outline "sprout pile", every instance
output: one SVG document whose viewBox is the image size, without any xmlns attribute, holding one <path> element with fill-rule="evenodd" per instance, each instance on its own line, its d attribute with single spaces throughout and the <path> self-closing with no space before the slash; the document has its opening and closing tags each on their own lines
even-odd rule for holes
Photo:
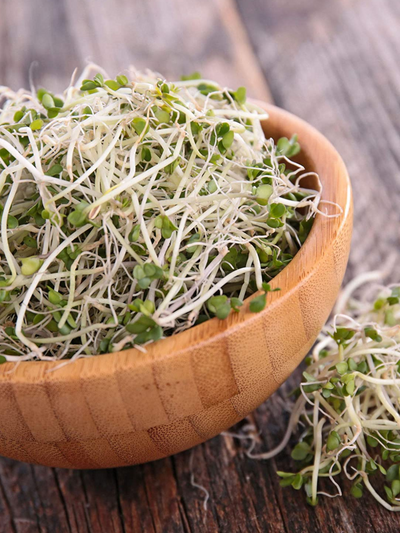
<svg viewBox="0 0 400 533">
<path fill-rule="evenodd" d="M 350 491 L 355 498 L 362 497 L 365 490 L 369 491 L 378 502 L 390 511 L 400 511 L 400 284 L 383 288 L 372 282 L 376 272 L 358 277 L 349 284 L 340 301 L 344 303 L 343 312 L 336 315 L 331 327 L 325 329 L 307 362 L 308 366 L 303 374 L 305 379 L 300 387 L 298 399 L 293 409 L 287 433 L 277 449 L 253 457 L 266 459 L 272 457 L 282 450 L 289 440 L 290 435 L 300 420 L 304 430 L 297 445 L 293 448 L 292 457 L 301 465 L 298 472 L 278 472 L 282 485 L 305 489 L 308 502 L 313 505 L 318 503 L 318 494 L 333 497 L 342 495 L 341 488 L 336 480 L 338 475 L 343 473 L 352 483 Z M 321 478 L 329 478 L 334 486 L 334 494 L 321 491 L 319 484 Z M 370 281 L 361 297 L 355 298 L 352 292 L 366 281 Z"/>
<path fill-rule="evenodd" d="M 155 341 L 217 316 L 220 320 L 239 309 L 245 298 L 261 290 L 251 303 L 251 312 L 263 309 L 269 281 L 288 264 L 306 238 L 317 210 L 321 191 L 307 188 L 305 177 L 314 174 L 290 159 L 301 150 L 296 138 L 281 138 L 277 143 L 265 137 L 260 122 L 268 118 L 264 109 L 246 100 L 246 89 L 229 90 L 196 75 L 171 83 L 152 73 L 132 72 L 109 80 L 103 71 L 88 79 L 89 68 L 76 83 L 71 82 L 61 98 L 44 89 L 28 91 L 0 87 L 0 98 L 5 102 L 0 112 L 0 361 L 55 360 L 113 352 Z"/>
</svg>

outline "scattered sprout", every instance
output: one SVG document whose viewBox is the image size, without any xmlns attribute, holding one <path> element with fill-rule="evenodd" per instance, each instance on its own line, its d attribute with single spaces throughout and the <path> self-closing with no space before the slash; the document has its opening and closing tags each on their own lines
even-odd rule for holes
<svg viewBox="0 0 400 533">
<path fill-rule="evenodd" d="M 399 294 L 399 286 L 383 289 L 379 286 L 370 283 L 365 291 L 368 298 L 355 298 L 351 293 L 346 295 L 346 305 L 335 318 L 332 325 L 325 328 L 308 361 L 308 366 L 303 375 L 305 380 L 300 386 L 298 399 L 293 408 L 289 427 L 284 439 L 277 449 L 257 456 L 257 458 L 269 458 L 281 451 L 299 422 L 303 425 L 301 440 L 292 450 L 292 458 L 299 462 L 299 470 L 295 472 L 278 472 L 283 486 L 299 487 L 301 478 L 310 505 L 317 505 L 319 494 L 328 494 L 319 487 L 320 480 L 326 478 L 333 482 L 334 496 L 342 496 L 342 490 L 337 481 L 338 475 L 344 475 L 353 482 L 349 493 L 356 498 L 361 498 L 366 490 L 389 511 L 400 511 L 400 413 L 399 405 L 400 391 L 400 302 L 392 300 Z M 362 281 L 373 279 L 373 274 L 364 276 L 352 283 L 352 287 L 359 287 Z M 388 308 L 392 310 L 390 324 L 387 319 Z"/>
</svg>

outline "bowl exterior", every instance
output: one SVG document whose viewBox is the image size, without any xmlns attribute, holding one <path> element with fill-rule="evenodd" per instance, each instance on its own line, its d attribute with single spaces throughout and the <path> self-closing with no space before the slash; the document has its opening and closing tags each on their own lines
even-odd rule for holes
<svg viewBox="0 0 400 533">
<path fill-rule="evenodd" d="M 292 372 L 310 349 L 331 311 L 343 278 L 349 253 L 352 224 L 352 199 L 348 176 L 341 158 L 326 139 L 303 121 L 273 106 L 266 106 L 271 116 L 265 128 L 273 137 L 297 133 L 304 152 L 310 154 L 310 163 L 319 175 L 323 185 L 323 200 L 337 204 L 342 212 L 336 217 L 318 216 L 306 242 L 293 261 L 271 283 L 281 291 L 268 294 L 268 305 L 262 313 L 251 314 L 246 303 L 240 313 L 232 315 L 223 321 L 215 319 L 172 337 L 150 345 L 146 353 L 133 350 L 82 359 L 64 365 L 42 362 L 22 363 L 15 367 L 8 363 L 0 366 L 0 454 L 15 459 L 43 465 L 71 468 L 103 468 L 136 464 L 161 458 L 189 448 L 214 436 L 240 420 L 269 397 Z M 336 209 L 326 202 L 325 206 L 332 214 Z"/>
</svg>

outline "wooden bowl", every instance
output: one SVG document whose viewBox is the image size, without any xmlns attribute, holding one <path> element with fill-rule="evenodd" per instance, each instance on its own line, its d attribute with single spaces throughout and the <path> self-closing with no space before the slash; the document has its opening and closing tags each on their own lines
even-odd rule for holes
<svg viewBox="0 0 400 533">
<path fill-rule="evenodd" d="M 334 202 L 342 208 L 341 216 L 330 218 L 318 215 L 308 238 L 296 257 L 272 282 L 272 287 L 280 287 L 282 291 L 269 294 L 267 308 L 259 314 L 249 313 L 247 301 L 239 314 L 232 314 L 225 320 L 215 319 L 148 346 L 146 354 L 135 349 L 78 360 L 55 370 L 59 363 L 37 362 L 23 362 L 16 368 L 10 363 L 0 365 L 0 454 L 14 459 L 51 466 L 74 468 L 102 468 L 136 464 L 161 458 L 189 448 L 214 436 L 239 421 L 268 398 L 291 373 L 310 349 L 333 307 L 345 270 L 349 252 L 352 224 L 352 199 L 349 178 L 343 162 L 331 144 L 311 126 L 287 112 L 266 104 L 270 118 L 264 125 L 267 135 L 276 138 L 297 133 L 303 154 L 299 159 L 308 169 L 317 171 L 323 185 L 321 208 L 333 213 L 336 209 L 322 201 Z"/>
</svg>

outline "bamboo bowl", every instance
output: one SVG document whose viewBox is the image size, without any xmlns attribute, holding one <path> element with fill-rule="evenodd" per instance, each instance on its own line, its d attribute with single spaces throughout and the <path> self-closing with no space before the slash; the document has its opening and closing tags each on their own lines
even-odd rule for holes
<svg viewBox="0 0 400 533">
<path fill-rule="evenodd" d="M 282 291 L 269 294 L 265 310 L 257 314 L 249 313 L 247 301 L 239 314 L 232 313 L 225 321 L 214 319 L 176 335 L 149 345 L 145 354 L 134 349 L 79 360 L 54 370 L 56 363 L 38 362 L 23 362 L 15 369 L 11 363 L 0 365 L 0 454 L 15 459 L 44 465 L 71 468 L 100 468 L 130 465 L 154 460 L 182 451 L 211 438 L 240 420 L 269 397 L 292 372 L 310 349 L 333 307 L 345 270 L 349 252 L 352 224 L 352 199 L 349 178 L 343 162 L 331 144 L 319 133 L 305 122 L 274 106 L 266 105 L 271 118 L 264 124 L 267 135 L 276 138 L 297 133 L 303 154 L 298 160 L 319 174 L 323 187 L 322 199 L 339 204 L 343 213 L 335 219 L 317 215 L 311 232 L 304 245 L 291 263 L 272 282 L 272 287 L 280 287 Z M 321 207 L 333 212 L 332 206 L 322 203 Z"/>
</svg>

